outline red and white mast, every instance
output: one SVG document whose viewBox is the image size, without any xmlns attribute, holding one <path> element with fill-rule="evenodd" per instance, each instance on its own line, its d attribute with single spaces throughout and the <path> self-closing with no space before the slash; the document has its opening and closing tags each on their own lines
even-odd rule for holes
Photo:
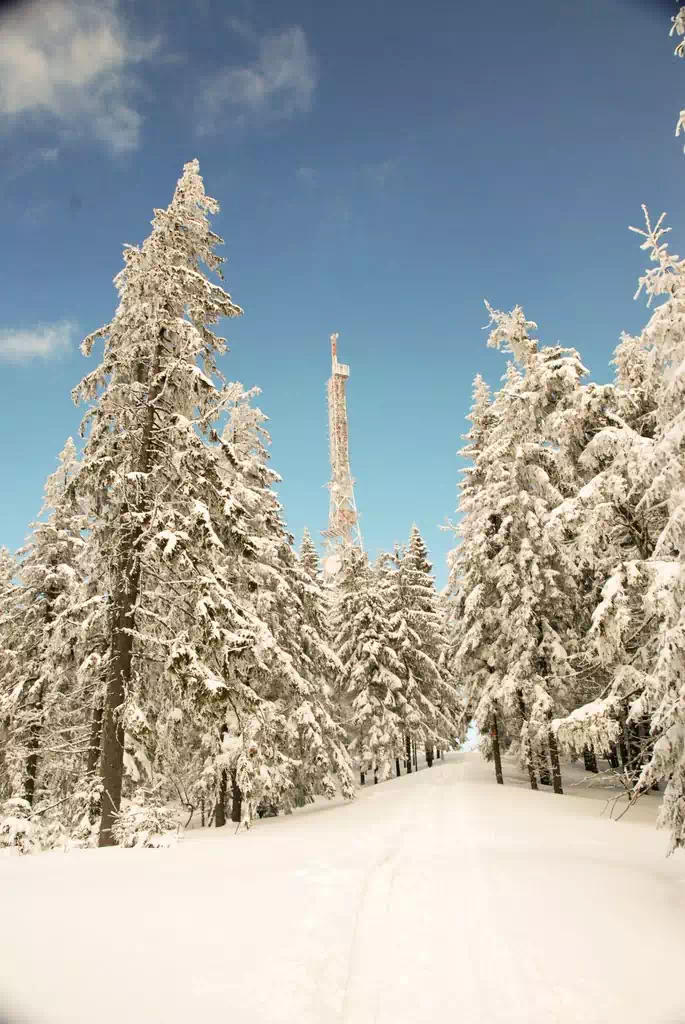
<svg viewBox="0 0 685 1024">
<path fill-rule="evenodd" d="M 324 568 L 327 575 L 332 576 L 340 569 L 345 548 L 355 547 L 363 552 L 363 545 L 354 495 L 354 481 L 351 475 L 349 457 L 348 428 L 345 391 L 350 367 L 337 361 L 337 347 L 338 333 L 330 336 L 332 361 L 332 373 L 327 385 L 329 421 L 329 444 L 331 471 L 331 478 L 328 485 L 330 496 L 328 529 L 324 532 L 327 542 L 327 548 Z"/>
</svg>

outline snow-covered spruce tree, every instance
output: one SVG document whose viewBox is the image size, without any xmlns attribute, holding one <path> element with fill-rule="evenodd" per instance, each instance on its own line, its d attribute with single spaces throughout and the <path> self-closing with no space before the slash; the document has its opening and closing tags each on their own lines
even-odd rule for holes
<svg viewBox="0 0 685 1024">
<path fill-rule="evenodd" d="M 557 724 L 560 738 L 568 744 L 591 743 L 596 749 L 610 742 L 624 743 L 634 775 L 642 768 L 633 793 L 633 800 L 663 779 L 666 789 L 658 824 L 670 829 L 672 849 L 685 845 L 685 688 L 682 684 L 685 646 L 685 532 L 685 472 L 682 465 L 685 446 L 685 262 L 667 251 L 661 219 L 652 227 L 647 214 L 643 245 L 656 265 L 640 281 L 649 298 L 666 295 L 638 339 L 624 337 L 616 353 L 618 392 L 644 413 L 641 423 L 624 425 L 614 445 L 609 469 L 592 481 L 594 493 L 607 489 L 606 477 L 614 483 L 612 507 L 623 525 L 623 551 L 607 580 L 592 620 L 596 659 L 605 667 L 610 681 L 602 695 Z"/>
<path fill-rule="evenodd" d="M 554 418 L 572 398 L 585 371 L 575 351 L 555 346 L 540 348 L 529 332 L 536 326 L 526 320 L 519 306 L 507 315 L 489 308 L 493 327 L 487 344 L 513 353 L 517 366 L 510 365 L 503 386 L 490 406 L 487 394 L 479 384 L 472 421 L 481 435 L 465 452 L 474 459 L 473 479 L 480 485 L 464 494 L 463 519 L 457 530 L 463 539 L 453 558 L 453 572 L 461 578 L 463 639 L 455 656 L 455 673 L 467 683 L 468 701 L 478 728 L 491 733 L 496 714 L 504 716 L 509 734 L 519 731 L 522 754 L 532 787 L 537 789 L 536 760 L 543 766 L 549 752 L 554 792 L 562 792 L 557 745 L 551 723 L 557 708 L 566 707 L 565 680 L 569 672 L 568 658 L 578 649 L 575 625 L 578 599 L 573 561 L 564 532 L 552 514 L 563 498 L 557 441 L 553 433 Z"/>
<path fill-rule="evenodd" d="M 103 787 L 100 845 L 113 844 L 112 826 L 120 809 L 124 759 L 124 737 L 132 692 L 150 663 L 160 664 L 171 687 L 203 695 L 224 687 L 241 688 L 233 679 L 232 662 L 255 643 L 249 621 L 232 603 L 229 581 L 216 571 L 216 554 L 223 546 L 215 525 L 223 516 L 219 462 L 214 424 L 221 412 L 225 394 L 214 360 L 226 347 L 209 329 L 221 316 L 232 317 L 242 313 L 222 288 L 208 281 L 199 266 L 217 270 L 222 261 L 213 250 L 221 240 L 209 229 L 207 214 L 217 212 L 217 204 L 205 194 L 197 160 L 186 165 L 168 210 L 155 210 L 152 233 L 141 247 L 127 246 L 124 252 L 125 267 L 114 280 L 121 299 L 113 321 L 86 338 L 81 349 L 88 356 L 98 338 L 104 338 L 103 361 L 74 390 L 74 399 L 92 403 L 82 428 L 88 435 L 75 492 L 98 510 L 88 539 L 107 575 L 106 584 L 111 606 L 102 729 L 101 772 Z"/>
<path fill-rule="evenodd" d="M 489 451 L 491 434 L 497 419 L 490 389 L 481 376 L 477 374 L 473 387 L 473 402 L 469 417 L 471 428 L 462 438 L 467 442 L 459 454 L 471 463 L 462 470 L 458 511 L 462 517 L 458 526 L 451 527 L 459 539 L 459 546 L 449 554 L 450 571 L 447 591 L 449 634 L 448 664 L 454 677 L 460 680 L 463 704 L 459 735 L 462 741 L 471 722 L 479 728 L 481 752 L 488 759 L 494 759 L 497 783 L 503 784 L 500 744 L 501 709 L 498 705 L 498 675 L 489 661 L 489 647 L 498 633 L 500 597 L 491 561 L 499 548 L 495 547 L 496 495 L 491 477 L 492 469 L 484 454 Z"/>
<path fill-rule="evenodd" d="M 417 527 L 413 526 L 407 547 L 397 547 L 386 572 L 381 577 L 384 599 L 386 603 L 391 642 L 399 660 L 404 665 L 403 706 L 406 738 L 424 746 L 427 764 L 432 765 L 435 752 L 452 748 L 458 733 L 461 707 L 456 689 L 444 674 L 442 656 L 445 645 L 444 622 L 426 546 Z"/>
<path fill-rule="evenodd" d="M 10 719 L 7 706 L 8 690 L 4 683 L 11 666 L 12 650 L 11 652 L 12 622 L 10 613 L 11 597 L 16 569 L 15 557 L 4 545 L 0 549 L 0 671 L 3 682 L 0 682 L 0 801 L 5 801 L 11 796 L 12 788 L 7 759 L 7 753 L 10 736 Z"/>
<path fill-rule="evenodd" d="M 635 781 L 642 765 L 644 724 L 628 721 L 629 702 L 625 697 L 635 689 L 635 671 L 644 659 L 655 626 L 642 618 L 642 592 L 634 567 L 651 553 L 658 531 L 658 518 L 637 510 L 643 488 L 638 471 L 643 457 L 653 447 L 657 388 L 648 355 L 634 339 L 624 335 L 614 357 L 617 372 L 615 385 L 581 387 L 562 427 L 561 453 L 571 494 L 555 512 L 574 547 L 578 585 L 582 596 L 577 619 L 580 642 L 567 687 L 569 707 L 585 709 L 571 716 L 557 735 L 571 754 L 583 754 L 586 770 L 597 771 L 597 758 L 606 757 L 613 768 L 623 767 L 625 782 Z M 592 742 L 585 735 L 587 726 L 602 716 L 605 697 L 616 715 L 613 727 L 596 729 Z M 629 605 L 624 584 L 626 570 L 631 577 Z M 623 636 L 619 621 L 625 624 L 627 631 Z"/>
<path fill-rule="evenodd" d="M 337 588 L 335 649 L 342 665 L 341 680 L 341 709 L 346 718 L 351 750 L 359 762 L 360 778 L 363 785 L 369 772 L 373 772 L 375 782 L 384 780 L 391 775 L 393 762 L 403 756 L 405 740 L 405 664 L 398 658 L 392 639 L 383 582 L 385 567 L 383 558 L 374 566 L 370 566 L 365 555 L 354 548 L 346 552 L 336 583 Z"/>
<path fill-rule="evenodd" d="M 6 630 L 0 714 L 7 724 L 6 766 L 13 781 L 12 790 L 32 807 L 41 792 L 51 802 L 57 796 L 61 798 L 71 790 L 89 740 L 82 711 L 85 694 L 80 686 L 72 644 L 63 648 L 62 620 L 64 611 L 74 603 L 74 594 L 79 584 L 84 544 L 82 534 L 87 519 L 68 493 L 78 471 L 75 445 L 70 437 L 59 458 L 59 469 L 47 480 L 41 516 L 49 511 L 48 519 L 34 523 L 28 543 L 18 552 L 17 581 L 1 601 Z"/>
<path fill-rule="evenodd" d="M 281 479 L 268 465 L 266 417 L 249 402 L 258 391 L 245 392 L 236 384 L 222 440 L 231 447 L 232 458 L 225 470 L 224 484 L 228 498 L 227 513 L 241 539 L 242 548 L 227 556 L 226 566 L 233 579 L 233 587 L 242 604 L 260 625 L 260 660 L 250 672 L 249 683 L 263 700 L 257 709 L 247 715 L 232 703 L 224 708 L 218 728 L 223 741 L 219 758 L 232 781 L 234 820 L 240 810 L 244 821 L 249 821 L 260 802 L 287 810 L 317 795 L 334 796 L 338 787 L 348 799 L 354 795 L 353 777 L 341 727 L 335 722 L 329 682 L 341 666 L 326 640 L 321 586 L 310 551 L 301 565 L 282 519 L 282 508 L 272 486 Z"/>
</svg>

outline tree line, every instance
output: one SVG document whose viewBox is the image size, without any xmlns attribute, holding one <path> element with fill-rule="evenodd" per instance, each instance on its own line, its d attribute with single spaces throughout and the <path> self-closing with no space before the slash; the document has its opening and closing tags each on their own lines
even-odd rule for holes
<svg viewBox="0 0 685 1024">
<path fill-rule="evenodd" d="M 589 382 L 578 352 L 558 345 L 541 347 L 533 335 L 536 327 L 518 306 L 508 314 L 489 308 L 489 345 L 511 355 L 501 388 L 493 394 L 480 376 L 475 380 L 469 430 L 462 454 L 470 460 L 460 485 L 458 545 L 451 556 L 453 671 L 464 682 L 466 713 L 481 729 L 483 752 L 494 761 L 497 781 L 502 783 L 501 752 L 519 753 L 533 789 L 546 783 L 562 794 L 559 752 L 583 757 L 587 770 L 597 772 L 599 758 L 621 775 L 632 801 L 663 784 L 665 788 L 658 824 L 670 830 L 672 849 L 685 845 L 685 365 L 685 261 L 669 251 L 663 214 L 655 224 L 644 207 L 645 227 L 636 230 L 651 264 L 638 285 L 649 301 L 662 300 L 637 338 L 623 333 L 614 354 L 615 381 L 605 386 Z M 672 35 L 685 36 L 685 7 L 673 20 Z M 675 53 L 684 56 L 682 40 Z"/>
</svg>

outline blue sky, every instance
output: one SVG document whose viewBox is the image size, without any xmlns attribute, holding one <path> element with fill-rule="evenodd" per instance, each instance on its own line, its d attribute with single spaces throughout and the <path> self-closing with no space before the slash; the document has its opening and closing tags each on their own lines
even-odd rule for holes
<svg viewBox="0 0 685 1024">
<path fill-rule="evenodd" d="M 676 253 L 685 247 L 682 144 L 672 134 L 685 91 L 685 69 L 668 37 L 670 4 L 606 0 L 465 3 L 351 0 L 346 3 L 151 0 L 148 4 L 55 0 L 49 5 L 14 5 L 0 31 L 0 202 L 4 257 L 0 262 L 0 414 L 2 418 L 0 543 L 17 548 L 40 507 L 43 482 L 67 436 L 77 432 L 81 414 L 71 403 L 70 390 L 93 364 L 77 351 L 82 337 L 110 319 L 117 303 L 111 280 L 120 268 L 122 244 L 145 238 L 154 207 L 167 205 L 184 162 L 198 156 L 208 192 L 222 204 L 214 227 L 225 239 L 227 287 L 246 315 L 226 326 L 232 352 L 221 363 L 227 377 L 263 388 L 260 404 L 271 420 L 272 455 L 290 528 L 298 537 L 306 524 L 314 534 L 326 527 L 328 477 L 325 394 L 331 331 L 340 332 L 339 358 L 352 366 L 348 392 L 351 455 L 365 542 L 371 553 L 406 538 L 415 520 L 432 550 L 440 584 L 452 538 L 438 528 L 455 510 L 460 444 L 476 371 L 496 386 L 506 359 L 486 348 L 484 297 L 502 310 L 521 302 L 544 342 L 577 346 L 596 380 L 609 380 L 609 359 L 622 330 L 637 331 L 647 319 L 644 304 L 631 299 L 645 259 L 627 225 L 640 223 L 640 204 L 668 212 Z"/>
</svg>

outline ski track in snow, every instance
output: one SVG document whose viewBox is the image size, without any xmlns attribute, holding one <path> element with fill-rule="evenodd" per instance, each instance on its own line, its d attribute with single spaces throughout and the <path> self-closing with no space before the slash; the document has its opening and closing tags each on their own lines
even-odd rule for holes
<svg viewBox="0 0 685 1024">
<path fill-rule="evenodd" d="M 364 790 L 352 806 L 318 804 L 286 817 L 267 819 L 237 837 L 231 828 L 189 832 L 175 849 L 154 851 L 103 850 L 0 859 L 0 1011 L 3 995 L 26 1015 L 10 1017 L 11 1024 L 126 1024 L 226 1020 L 249 1024 L 395 1024 L 444 1018 L 479 1024 L 681 1024 L 685 1021 L 685 996 L 681 983 L 685 936 L 685 857 L 665 858 L 666 837 L 653 831 L 653 803 L 645 815 L 614 822 L 601 815 L 602 797 L 530 793 L 513 778 L 499 788 L 477 754 L 451 755 L 431 769 Z"/>
</svg>

